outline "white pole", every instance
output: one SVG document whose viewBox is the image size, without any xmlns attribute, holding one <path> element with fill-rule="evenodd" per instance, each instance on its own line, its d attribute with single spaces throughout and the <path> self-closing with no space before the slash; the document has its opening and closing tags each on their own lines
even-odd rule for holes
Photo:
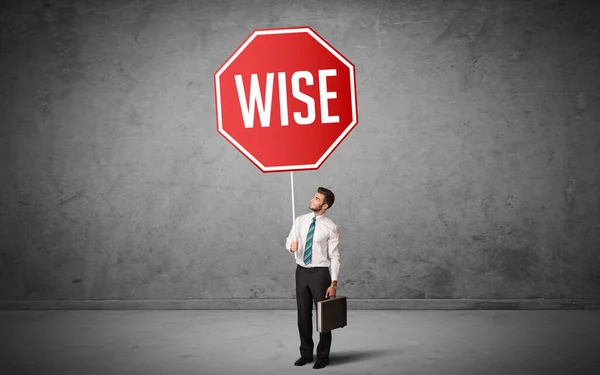
<svg viewBox="0 0 600 375">
<path fill-rule="evenodd" d="M 295 213 L 295 209 L 294 192 L 294 188 L 293 171 L 290 172 L 291 180 L 291 187 L 292 207 L 293 223 L 294 241 L 298 240 L 297 239 L 296 235 L 295 218 L 296 218 Z M 297 258 L 297 252 L 298 251 L 294 252 L 295 258 L 296 260 Z"/>
</svg>

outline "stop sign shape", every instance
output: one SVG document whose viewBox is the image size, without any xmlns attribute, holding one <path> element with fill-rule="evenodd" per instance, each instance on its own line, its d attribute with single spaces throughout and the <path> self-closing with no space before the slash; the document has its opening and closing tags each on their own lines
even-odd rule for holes
<svg viewBox="0 0 600 375">
<path fill-rule="evenodd" d="M 308 26 L 280 29 L 255 30 L 214 75 L 217 122 L 217 130 L 223 136 L 263 172 L 276 172 L 318 169 L 327 158 L 358 123 L 354 65 L 344 57 Z"/>
</svg>

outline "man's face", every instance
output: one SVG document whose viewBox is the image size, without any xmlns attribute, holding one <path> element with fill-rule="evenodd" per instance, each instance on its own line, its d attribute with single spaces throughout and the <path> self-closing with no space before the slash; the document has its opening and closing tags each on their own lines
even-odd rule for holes
<svg viewBox="0 0 600 375">
<path fill-rule="evenodd" d="M 312 200 L 311 200 L 309 208 L 315 212 L 319 211 L 323 208 L 325 196 L 324 195 L 320 193 L 316 193 Z"/>
</svg>

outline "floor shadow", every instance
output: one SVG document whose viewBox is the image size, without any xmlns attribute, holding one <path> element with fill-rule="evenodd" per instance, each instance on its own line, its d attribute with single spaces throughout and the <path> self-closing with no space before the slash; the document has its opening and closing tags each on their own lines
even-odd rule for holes
<svg viewBox="0 0 600 375">
<path fill-rule="evenodd" d="M 384 349 L 378 349 L 374 350 L 350 351 L 344 351 L 340 352 L 330 353 L 329 359 L 330 363 L 329 366 L 332 366 L 373 359 L 395 354 L 397 353 L 396 351 Z"/>
</svg>

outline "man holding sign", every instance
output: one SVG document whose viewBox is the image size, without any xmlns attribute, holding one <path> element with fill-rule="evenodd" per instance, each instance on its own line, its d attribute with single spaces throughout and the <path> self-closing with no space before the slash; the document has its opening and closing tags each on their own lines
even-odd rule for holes
<svg viewBox="0 0 600 375">
<path fill-rule="evenodd" d="M 325 213 L 333 205 L 335 198 L 334 194 L 328 189 L 319 187 L 309 206 L 313 212 L 298 217 L 292 227 L 286 241 L 286 249 L 292 253 L 297 253 L 296 260 L 297 266 L 295 274 L 298 323 L 301 344 L 300 349 L 301 358 L 295 362 L 295 366 L 302 366 L 313 361 L 312 316 L 312 305 L 330 297 L 336 297 L 337 281 L 341 262 L 339 249 L 340 241 L 340 232 L 337 226 Z M 331 332 L 320 333 L 320 339 L 317 349 L 317 360 L 313 368 L 317 369 L 324 368 L 329 362 L 329 356 L 332 338 Z"/>
<path fill-rule="evenodd" d="M 313 360 L 312 320 L 312 305 L 335 296 L 340 262 L 339 246 L 340 234 L 336 224 L 324 214 L 334 204 L 334 195 L 330 190 L 320 187 L 309 205 L 313 213 L 295 217 L 293 171 L 317 170 L 358 123 L 358 111 L 355 68 L 352 63 L 311 28 L 307 26 L 255 30 L 236 50 L 214 74 L 215 103 L 217 131 L 264 173 L 290 171 L 293 225 L 286 242 L 286 249 L 295 255 L 296 263 L 296 288 L 301 358 L 294 364 L 301 366 Z M 320 334 L 320 341 L 317 348 L 317 361 L 313 368 L 323 368 L 328 364 L 331 341 L 331 332 L 322 331 L 317 324 Z"/>
</svg>

